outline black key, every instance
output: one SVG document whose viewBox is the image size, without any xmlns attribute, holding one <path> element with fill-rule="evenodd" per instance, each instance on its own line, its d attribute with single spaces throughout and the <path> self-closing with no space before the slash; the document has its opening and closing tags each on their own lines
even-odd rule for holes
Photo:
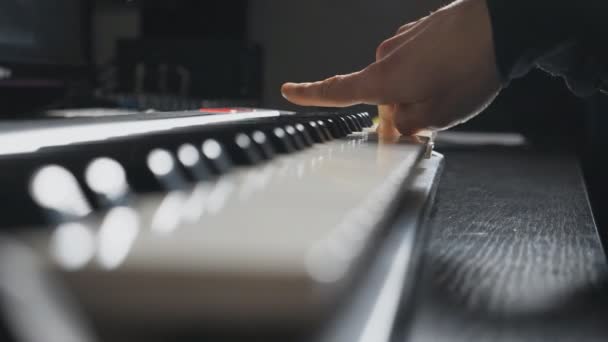
<svg viewBox="0 0 608 342">
<path fill-rule="evenodd" d="M 361 132 L 365 126 L 365 124 L 364 124 L 359 116 L 355 114 L 350 115 L 350 116 L 353 120 L 358 128 L 359 128 Z"/>
<path fill-rule="evenodd" d="M 244 158 L 246 163 L 249 165 L 254 165 L 258 163 L 262 160 L 260 153 L 251 138 L 247 134 L 243 133 L 240 133 L 235 136 L 234 140 L 237 147 L 240 155 Z"/>
<path fill-rule="evenodd" d="M 269 160 L 273 158 L 275 154 L 274 148 L 272 146 L 267 136 L 264 132 L 258 130 L 253 132 L 252 135 L 253 141 L 256 143 L 260 150 L 264 159 Z"/>
<path fill-rule="evenodd" d="M 341 125 L 347 134 L 347 135 L 353 133 L 354 131 L 351 126 L 351 123 L 344 117 L 340 117 L 339 119 L 341 123 Z"/>
<path fill-rule="evenodd" d="M 164 189 L 168 191 L 179 190 L 183 189 L 187 187 L 187 182 L 179 167 L 173 154 L 167 150 L 158 148 L 153 150 L 148 154 L 147 163 L 148 168 L 153 175 Z"/>
<path fill-rule="evenodd" d="M 285 131 L 292 141 L 297 150 L 301 150 L 305 148 L 306 147 L 301 136 L 298 133 L 294 127 L 290 125 L 286 125 L 288 126 L 285 126 Z"/>
<path fill-rule="evenodd" d="M 304 143 L 309 147 L 314 145 L 314 141 L 308 132 L 303 124 L 299 123 L 295 125 L 295 127 L 297 131 L 303 139 Z"/>
<path fill-rule="evenodd" d="M 228 155 L 225 149 L 217 140 L 213 139 L 208 139 L 202 144 L 201 148 L 202 154 L 209 162 L 213 170 L 217 174 L 223 174 L 228 172 L 232 169 L 234 165 L 231 159 Z"/>
<path fill-rule="evenodd" d="M 362 128 L 355 118 L 351 115 L 347 115 L 346 118 L 348 121 L 349 119 L 352 124 L 352 125 L 354 128 L 354 132 L 359 132 L 363 129 Z"/>
<path fill-rule="evenodd" d="M 284 129 L 280 127 L 277 127 L 272 130 L 270 134 L 271 140 L 275 147 L 278 152 L 283 153 L 291 153 L 296 150 L 292 143 L 288 137 Z"/>
<path fill-rule="evenodd" d="M 370 118 L 368 113 L 366 112 L 362 113 L 359 113 L 358 115 L 362 120 L 364 124 L 365 127 L 369 127 L 368 128 L 373 126 L 373 123 Z"/>
<path fill-rule="evenodd" d="M 366 122 L 360 114 L 353 114 L 353 116 L 358 123 L 362 128 L 362 130 L 367 127 L 367 123 Z"/>
<path fill-rule="evenodd" d="M 367 113 L 364 113 L 367 118 L 369 122 L 370 127 L 373 127 L 374 123 L 372 115 L 370 113 L 366 112 Z"/>
<path fill-rule="evenodd" d="M 324 143 L 326 140 L 324 134 L 321 130 L 318 125 L 315 121 L 309 121 L 305 126 L 308 130 L 311 137 L 315 142 L 320 143 Z"/>
<path fill-rule="evenodd" d="M 201 181 L 208 180 L 212 177 L 212 173 L 208 166 L 204 162 L 200 152 L 194 145 L 187 143 L 179 146 L 177 153 L 178 159 L 180 163 L 187 171 L 192 180 L 197 182 Z"/>
<path fill-rule="evenodd" d="M 336 119 L 338 122 L 338 123 L 344 132 L 344 134 L 349 135 L 353 133 L 353 130 L 351 129 L 351 125 L 349 125 L 349 121 L 345 118 L 343 117 L 339 117 Z"/>
<path fill-rule="evenodd" d="M 323 120 L 317 120 L 317 123 L 320 129 L 323 133 L 326 140 L 333 140 L 334 138 L 333 136 L 327 127 L 327 126 Z"/>
<path fill-rule="evenodd" d="M 128 205 L 130 194 L 130 187 L 127 180 L 126 173 L 122 165 L 115 160 L 110 158 L 102 157 L 94 160 L 88 165 L 85 171 L 85 182 L 94 195 L 97 202 L 101 207 L 111 207 L 124 205 Z"/>
<path fill-rule="evenodd" d="M 347 136 L 347 134 L 342 129 L 338 123 L 338 122 L 333 119 L 326 119 L 328 128 L 333 136 L 336 138 L 341 138 Z"/>
<path fill-rule="evenodd" d="M 368 126 L 362 117 L 359 113 L 354 113 L 356 114 L 352 114 L 352 116 L 356 121 L 362 128 L 362 129 Z"/>
</svg>

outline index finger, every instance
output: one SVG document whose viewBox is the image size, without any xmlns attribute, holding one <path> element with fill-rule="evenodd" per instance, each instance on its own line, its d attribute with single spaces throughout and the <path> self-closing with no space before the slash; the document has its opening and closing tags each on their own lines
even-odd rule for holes
<svg viewBox="0 0 608 342">
<path fill-rule="evenodd" d="M 306 106 L 343 107 L 369 102 L 374 92 L 372 78 L 370 74 L 366 69 L 352 74 L 335 76 L 322 81 L 310 83 L 286 83 L 282 86 L 281 91 L 284 97 L 291 102 L 299 105 Z"/>
</svg>

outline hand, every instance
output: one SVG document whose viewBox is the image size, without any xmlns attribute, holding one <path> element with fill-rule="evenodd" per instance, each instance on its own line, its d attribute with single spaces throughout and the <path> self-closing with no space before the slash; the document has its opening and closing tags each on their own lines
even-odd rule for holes
<svg viewBox="0 0 608 342">
<path fill-rule="evenodd" d="M 287 83 L 282 86 L 283 97 L 296 104 L 307 106 L 343 107 L 362 103 L 367 104 L 383 105 L 385 122 L 392 121 L 399 132 L 409 135 L 424 129 L 445 129 L 463 122 L 479 113 L 492 101 L 501 89 L 501 85 L 495 58 L 491 24 L 485 0 L 461 0 L 443 8 L 429 16 L 401 27 L 395 36 L 383 42 L 377 49 L 376 62 L 362 70 L 351 74 L 335 76 L 320 82 L 295 84 Z"/>
</svg>

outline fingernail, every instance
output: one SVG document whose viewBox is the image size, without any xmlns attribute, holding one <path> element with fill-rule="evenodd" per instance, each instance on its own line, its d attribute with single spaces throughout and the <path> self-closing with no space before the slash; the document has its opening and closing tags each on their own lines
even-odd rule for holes
<svg viewBox="0 0 608 342">
<path fill-rule="evenodd" d="M 283 98 L 288 99 L 287 94 L 286 96 L 285 91 L 286 87 L 288 87 L 293 83 L 284 83 L 281 88 L 281 96 L 282 94 Z"/>
</svg>

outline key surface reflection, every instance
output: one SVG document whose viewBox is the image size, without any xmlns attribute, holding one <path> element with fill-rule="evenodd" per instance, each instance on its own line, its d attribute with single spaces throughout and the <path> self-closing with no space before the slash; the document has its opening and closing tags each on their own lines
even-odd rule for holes
<svg viewBox="0 0 608 342">
<path fill-rule="evenodd" d="M 50 246 L 52 255 L 57 263 L 66 270 L 73 271 L 82 268 L 91 261 L 95 253 L 95 237 L 90 227 L 82 223 L 65 223 L 57 227 L 52 236 Z"/>
<path fill-rule="evenodd" d="M 119 267 L 127 257 L 136 238 L 140 230 L 140 220 L 138 215 L 133 209 L 126 207 L 116 207 L 109 211 L 106 215 L 101 225 L 98 236 L 97 261 L 102 268 L 110 270 Z"/>
<path fill-rule="evenodd" d="M 35 202 L 43 208 L 57 211 L 61 215 L 69 217 L 83 217 L 89 214 L 92 210 L 82 191 L 78 182 L 72 173 L 63 167 L 56 165 L 50 165 L 42 168 L 35 173 L 30 184 L 30 193 Z"/>
</svg>

